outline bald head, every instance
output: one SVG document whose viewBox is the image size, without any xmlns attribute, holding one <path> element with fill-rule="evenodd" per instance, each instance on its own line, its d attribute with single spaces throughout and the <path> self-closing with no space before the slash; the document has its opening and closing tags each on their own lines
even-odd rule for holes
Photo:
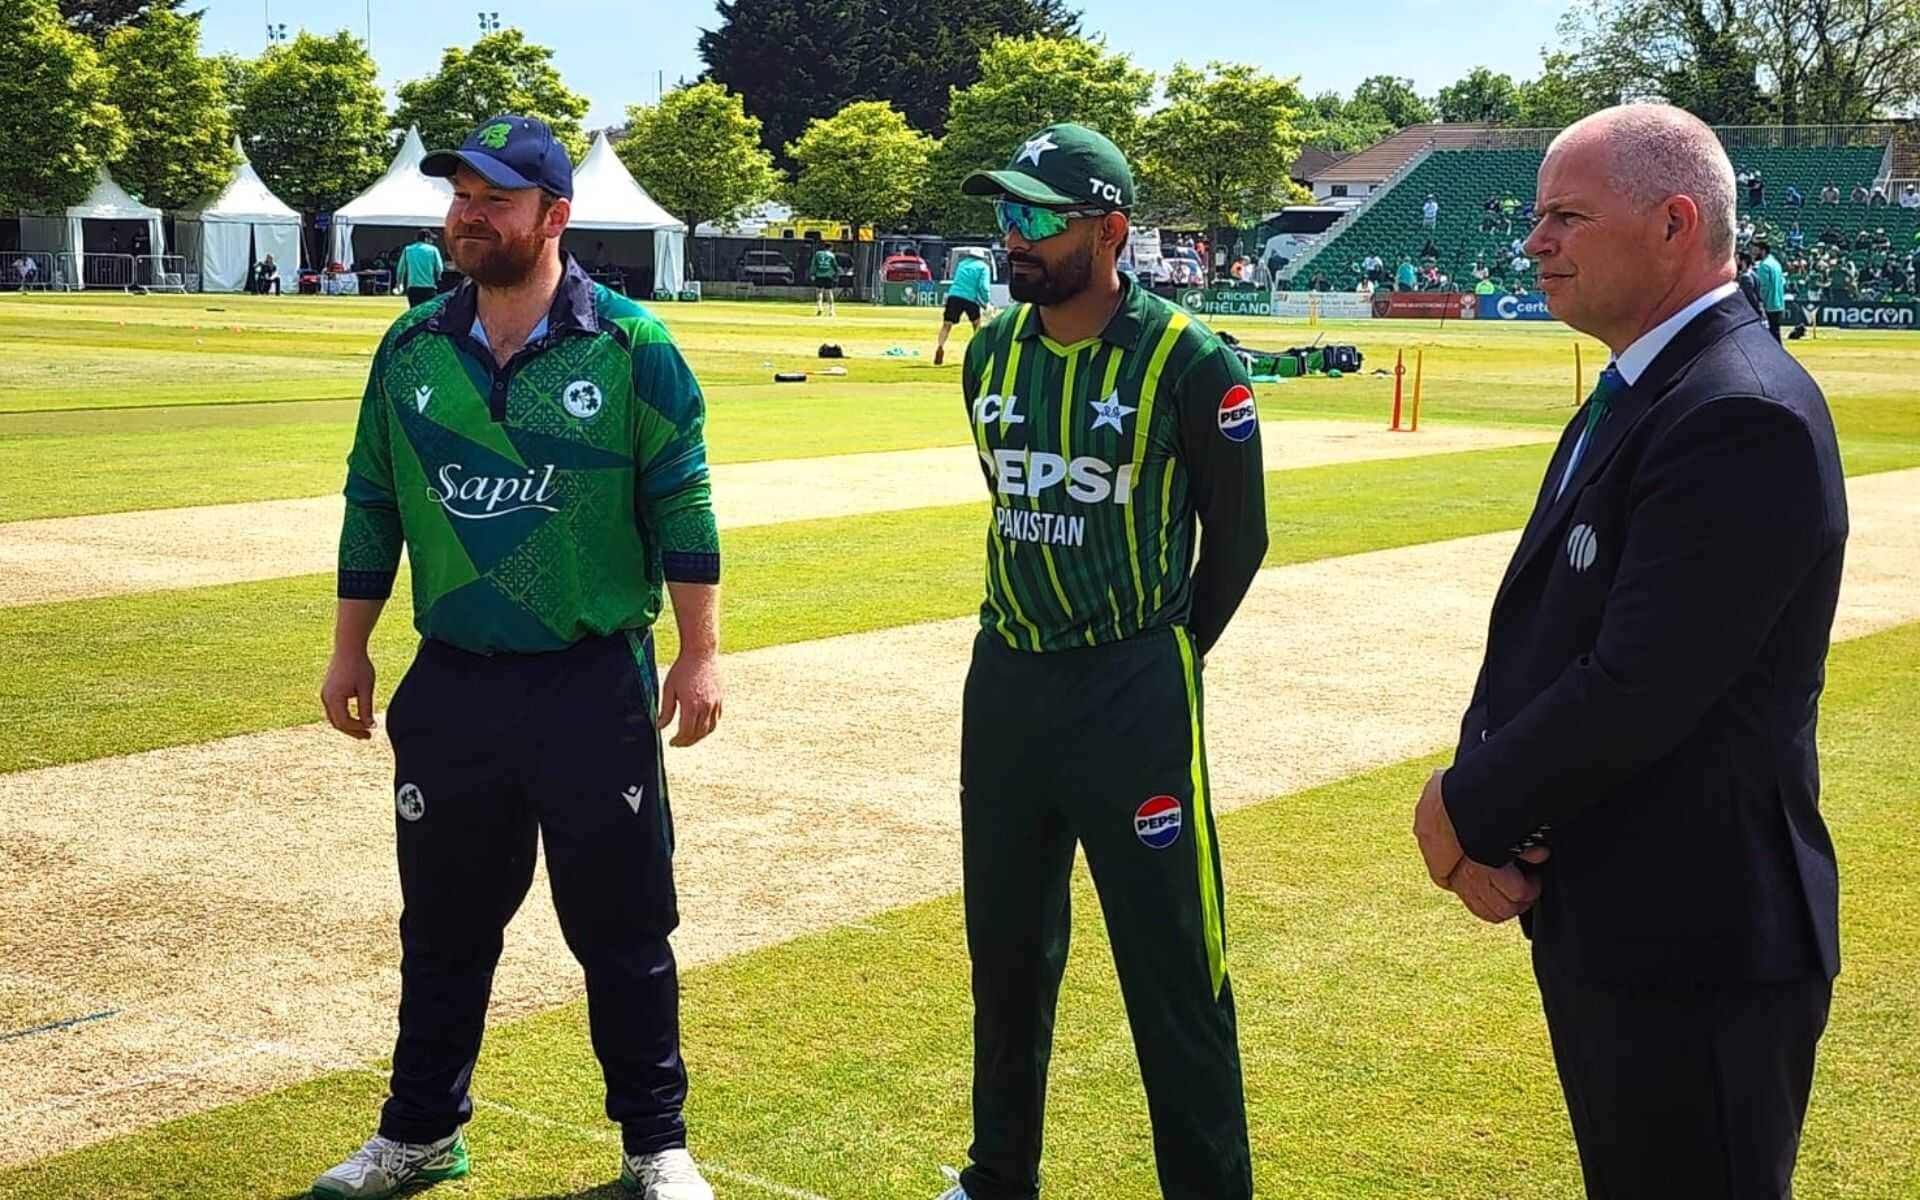
<svg viewBox="0 0 1920 1200">
<path fill-rule="evenodd" d="M 1734 253 L 1736 192 L 1733 167 L 1717 136 L 1705 123 L 1684 110 L 1665 104 L 1632 104 L 1603 109 L 1566 128 L 1550 144 L 1547 157 L 1574 152 L 1605 155 L 1607 184 L 1636 210 L 1644 210 L 1678 196 L 1689 197 L 1699 212 L 1702 251 L 1717 265 L 1731 262 Z"/>
</svg>

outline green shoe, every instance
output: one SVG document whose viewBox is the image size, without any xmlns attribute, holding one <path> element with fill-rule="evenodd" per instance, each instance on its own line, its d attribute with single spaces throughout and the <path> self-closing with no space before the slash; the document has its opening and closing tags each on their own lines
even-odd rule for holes
<svg viewBox="0 0 1920 1200">
<path fill-rule="evenodd" d="M 407 1190 L 424 1187 L 437 1182 L 466 1176 L 471 1169 L 462 1131 L 433 1143 L 412 1144 L 396 1142 L 376 1134 L 348 1159 L 319 1176 L 310 1191 L 315 1200 L 385 1200 Z"/>
</svg>

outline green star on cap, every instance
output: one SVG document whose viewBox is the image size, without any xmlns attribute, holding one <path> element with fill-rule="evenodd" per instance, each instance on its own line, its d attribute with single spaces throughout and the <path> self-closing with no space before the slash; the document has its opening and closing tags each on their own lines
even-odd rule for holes
<svg viewBox="0 0 1920 1200">
<path fill-rule="evenodd" d="M 962 183 L 963 194 L 1010 198 L 1047 207 L 1085 207 L 1112 210 L 1128 210 L 1134 202 L 1134 181 L 1126 159 L 1114 143 L 1095 130 L 1071 122 L 1051 125 L 1022 143 L 1003 170 L 972 172 Z"/>
</svg>

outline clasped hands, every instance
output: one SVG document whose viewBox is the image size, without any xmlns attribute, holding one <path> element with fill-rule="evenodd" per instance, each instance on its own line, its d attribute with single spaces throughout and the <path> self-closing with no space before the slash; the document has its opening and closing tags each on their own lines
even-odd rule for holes
<svg viewBox="0 0 1920 1200">
<path fill-rule="evenodd" d="M 1434 884 L 1457 895 L 1469 910 L 1486 922 L 1499 923 L 1512 919 L 1530 908 L 1541 892 L 1541 882 L 1521 871 L 1516 861 L 1496 868 L 1482 865 L 1466 857 L 1444 803 L 1443 788 L 1444 770 L 1436 770 L 1424 787 L 1415 811 L 1413 831 Z M 1533 864 L 1545 861 L 1550 854 L 1543 845 L 1525 850 L 1518 860 Z"/>
</svg>

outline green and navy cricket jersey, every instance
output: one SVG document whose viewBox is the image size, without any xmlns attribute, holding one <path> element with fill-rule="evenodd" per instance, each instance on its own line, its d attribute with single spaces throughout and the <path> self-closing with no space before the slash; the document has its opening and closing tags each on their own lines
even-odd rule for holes
<svg viewBox="0 0 1920 1200">
<path fill-rule="evenodd" d="M 838 279 L 839 269 L 838 260 L 832 251 L 820 249 L 812 255 L 810 272 L 813 280 L 830 282 Z"/>
<path fill-rule="evenodd" d="M 445 267 L 438 248 L 428 242 L 416 241 L 407 246 L 402 252 L 399 263 L 399 284 L 402 288 L 417 287 L 437 287 L 439 277 Z"/>
<path fill-rule="evenodd" d="M 1215 334 L 1180 308 L 1128 282 L 1120 306 L 1100 336 L 1064 346 L 1045 336 L 1036 307 L 1024 303 L 1003 314 L 969 343 L 962 380 L 974 437 L 994 507 L 988 533 L 983 625 L 1018 650 L 1048 651 L 1113 642 L 1166 626 L 1186 626 L 1203 654 L 1218 639 L 1264 557 L 1267 541 L 1261 447 L 1253 393 L 1243 363 Z"/>
<path fill-rule="evenodd" d="M 340 542 L 338 592 L 342 598 L 385 598 L 391 591 L 403 542 L 412 568 L 416 628 L 423 636 L 485 654 L 554 651 L 587 637 L 650 626 L 660 613 L 664 581 L 715 583 L 719 577 L 719 544 L 710 499 L 701 390 L 664 326 L 642 307 L 597 285 L 570 259 L 548 317 L 548 330 L 501 367 L 473 336 L 478 293 L 471 283 L 410 311 L 390 329 L 375 358 L 348 464 L 345 521 Z"/>
<path fill-rule="evenodd" d="M 987 263 L 975 257 L 969 256 L 962 259 L 955 269 L 949 296 L 974 302 L 983 306 L 990 302 L 990 274 Z"/>
</svg>

